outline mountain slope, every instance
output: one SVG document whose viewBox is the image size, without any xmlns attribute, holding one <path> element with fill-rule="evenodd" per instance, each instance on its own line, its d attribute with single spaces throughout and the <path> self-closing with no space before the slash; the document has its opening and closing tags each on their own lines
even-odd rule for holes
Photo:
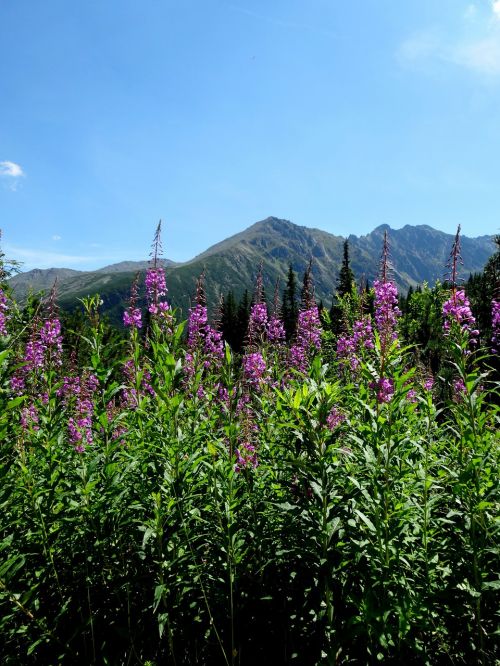
<svg viewBox="0 0 500 666">
<path fill-rule="evenodd" d="M 50 290 L 56 281 L 60 284 L 77 276 L 85 274 L 87 272 L 64 268 L 52 268 L 48 269 L 35 269 L 25 272 L 19 273 L 10 278 L 9 283 L 13 289 L 16 296 L 22 301 L 29 291 L 37 292 L 42 290 L 46 291 Z"/>
<path fill-rule="evenodd" d="M 232 285 L 237 293 L 246 287 L 251 288 L 260 262 L 262 262 L 266 288 L 269 296 L 277 276 L 284 280 L 290 262 L 300 276 L 304 271 L 309 260 L 313 258 L 313 270 L 317 296 L 329 303 L 335 288 L 337 276 L 341 266 L 344 238 L 321 230 L 298 226 L 288 221 L 275 218 L 268 218 L 253 225 L 246 230 L 213 246 L 186 264 L 198 268 L 194 273 L 206 268 L 207 286 L 210 291 L 210 281 L 225 293 Z M 363 276 L 371 282 L 378 276 L 384 232 L 388 230 L 393 277 L 402 291 L 425 281 L 433 284 L 436 279 L 443 279 L 454 236 L 436 230 L 426 225 L 414 227 L 408 225 L 399 230 L 391 230 L 388 225 L 381 225 L 368 235 L 359 237 L 349 236 L 351 266 L 358 280 Z M 465 261 L 459 274 L 465 279 L 472 272 L 480 271 L 495 249 L 490 236 L 485 236 L 475 239 L 462 237 L 462 253 Z"/>
<path fill-rule="evenodd" d="M 221 295 L 232 289 L 238 298 L 245 289 L 252 290 L 257 272 L 261 263 L 267 297 L 271 299 L 276 281 L 279 277 L 283 288 L 290 262 L 301 278 L 310 259 L 313 258 L 313 271 L 317 297 L 329 305 L 335 289 L 337 276 L 341 265 L 344 238 L 324 231 L 296 225 L 286 220 L 270 217 L 255 224 L 241 232 L 216 244 L 184 264 L 165 262 L 170 301 L 186 314 L 195 290 L 196 278 L 204 271 L 208 303 L 211 308 L 215 307 Z M 431 285 L 437 278 L 442 280 L 454 237 L 424 225 L 393 230 L 383 224 L 369 234 L 359 237 L 349 236 L 351 266 L 358 280 L 363 276 L 371 282 L 377 277 L 384 232 L 388 230 L 393 268 L 393 276 L 401 291 L 427 280 Z M 34 271 L 16 276 L 10 281 L 18 298 L 24 299 L 29 284 L 35 289 L 49 289 L 57 275 L 59 300 L 63 307 L 72 307 L 77 299 L 92 293 L 99 293 L 104 301 L 103 308 L 115 321 L 119 321 L 130 292 L 130 287 L 138 270 L 144 273 L 148 262 L 121 262 L 96 271 L 88 272 L 53 269 L 46 271 Z M 462 237 L 462 254 L 464 258 L 461 274 L 466 277 L 472 272 L 480 271 L 495 249 L 490 236 L 475 238 Z"/>
</svg>

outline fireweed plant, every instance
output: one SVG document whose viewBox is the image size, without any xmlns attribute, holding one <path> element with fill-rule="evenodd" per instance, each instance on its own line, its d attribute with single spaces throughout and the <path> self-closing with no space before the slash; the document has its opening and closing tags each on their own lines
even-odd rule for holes
<svg viewBox="0 0 500 666">
<path fill-rule="evenodd" d="M 201 275 L 187 322 L 178 322 L 168 301 L 158 225 L 144 285 L 136 281 L 123 318 L 127 338 L 108 343 L 97 296 L 82 300 L 86 324 L 78 331 L 78 353 L 65 342 L 54 294 L 28 317 L 15 307 L 6 285 L 0 285 L 0 654 L 4 664 L 485 664 L 493 664 L 499 652 L 500 560 L 498 387 L 488 369 L 499 340 L 498 298 L 491 304 L 493 340 L 490 351 L 480 347 L 474 313 L 456 278 L 461 249 L 459 232 L 453 245 L 447 291 L 439 290 L 442 357 L 437 376 L 419 361 L 419 352 L 402 334 L 418 324 L 401 326 L 397 290 L 390 276 L 388 239 L 384 240 L 380 275 L 373 287 L 373 316 L 362 296 L 344 297 L 342 330 L 332 338 L 314 300 L 312 263 L 306 272 L 296 332 L 287 345 L 276 291 L 270 310 L 265 302 L 262 270 L 258 271 L 243 354 L 236 356 L 210 321 Z"/>
</svg>

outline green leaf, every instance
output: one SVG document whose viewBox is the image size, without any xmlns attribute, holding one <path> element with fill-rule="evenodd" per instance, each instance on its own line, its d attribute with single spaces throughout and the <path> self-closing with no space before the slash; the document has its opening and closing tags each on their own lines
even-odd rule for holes
<svg viewBox="0 0 500 666">
<path fill-rule="evenodd" d="M 373 533 L 376 533 L 376 529 L 374 525 L 370 519 L 363 513 L 358 509 L 355 509 L 355 511 L 362 520 Z"/>
</svg>

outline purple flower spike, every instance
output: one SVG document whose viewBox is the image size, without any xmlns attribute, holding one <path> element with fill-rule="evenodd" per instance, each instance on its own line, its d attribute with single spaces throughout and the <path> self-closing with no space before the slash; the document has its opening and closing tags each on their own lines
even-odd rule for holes
<svg viewBox="0 0 500 666">
<path fill-rule="evenodd" d="M 294 368 L 299 371 L 304 373 L 307 372 L 308 364 L 308 359 L 307 354 L 304 348 L 300 344 L 295 344 L 290 348 L 289 357 L 289 363 L 290 367 Z"/>
<path fill-rule="evenodd" d="M 43 343 L 48 346 L 59 346 L 61 342 L 61 327 L 60 323 L 58 319 L 54 319 L 45 321 L 40 331 L 40 337 Z"/>
<path fill-rule="evenodd" d="M 364 317 L 360 320 L 355 321 L 353 328 L 353 341 L 357 348 L 374 349 L 373 336 L 373 332 L 371 322 L 369 317 Z"/>
<path fill-rule="evenodd" d="M 415 389 L 413 388 L 411 388 L 407 393 L 406 397 L 409 402 L 412 403 L 416 403 L 417 401 L 417 393 Z"/>
<path fill-rule="evenodd" d="M 222 361 L 224 358 L 224 344 L 222 334 L 218 331 L 207 325 L 205 332 L 204 349 L 209 365 L 217 361 Z"/>
<path fill-rule="evenodd" d="M 37 410 L 34 405 L 29 405 L 31 406 L 21 408 L 21 416 L 20 420 L 22 428 L 26 431 L 30 430 L 37 431 L 39 430 L 39 418 Z"/>
<path fill-rule="evenodd" d="M 500 346 L 500 300 L 495 300 L 495 298 L 492 302 L 492 336 L 491 340 L 492 344 L 492 352 L 498 355 Z"/>
<path fill-rule="evenodd" d="M 160 298 L 167 294 L 166 282 L 164 269 L 161 267 L 148 268 L 145 279 L 146 295 L 148 302 L 157 305 Z"/>
<path fill-rule="evenodd" d="M 94 405 L 93 401 L 94 395 L 99 387 L 99 380 L 95 375 L 91 374 L 81 379 L 78 377 L 64 377 L 63 386 L 61 390 L 64 395 L 63 399 L 65 403 L 73 396 L 77 396 L 74 402 L 72 415 L 68 420 L 68 429 L 69 441 L 74 447 L 77 452 L 82 453 L 85 451 L 85 446 L 93 444 L 93 434 L 92 430 Z"/>
<path fill-rule="evenodd" d="M 345 414 L 344 414 L 335 407 L 333 407 L 328 415 L 326 420 L 327 426 L 332 432 L 346 420 Z"/>
<path fill-rule="evenodd" d="M 286 337 L 285 330 L 283 323 L 278 317 L 273 316 L 269 321 L 267 330 L 267 334 L 269 342 L 278 343 L 283 343 Z"/>
<path fill-rule="evenodd" d="M 138 293 L 138 275 L 137 275 L 132 285 L 129 306 L 125 311 L 123 315 L 123 322 L 125 326 L 134 329 L 140 329 L 142 326 L 142 314 L 140 309 L 136 305 Z"/>
<path fill-rule="evenodd" d="M 42 368 L 44 364 L 44 350 L 41 341 L 35 337 L 32 337 L 27 343 L 23 360 L 25 364 L 24 371 L 27 375 L 34 370 Z"/>
<path fill-rule="evenodd" d="M 354 323 L 352 336 L 339 336 L 337 343 L 337 355 L 343 368 L 350 367 L 352 372 L 356 372 L 359 368 L 361 362 L 360 357 L 363 349 L 374 349 L 373 336 L 373 332 L 370 318 L 366 316 L 358 320 Z"/>
<path fill-rule="evenodd" d="M 434 385 L 434 379 L 431 377 L 427 377 L 429 378 L 426 378 L 423 385 L 425 390 L 427 391 L 431 391 Z"/>
<path fill-rule="evenodd" d="M 265 303 L 261 302 L 254 304 L 251 309 L 248 328 L 248 340 L 250 344 L 261 340 L 265 337 L 268 321 L 267 307 Z"/>
<path fill-rule="evenodd" d="M 142 328 L 142 314 L 140 308 L 128 308 L 123 315 L 123 322 L 125 326 L 138 329 Z"/>
<path fill-rule="evenodd" d="M 243 375 L 247 382 L 255 388 L 257 388 L 263 380 L 266 372 L 266 364 L 261 353 L 256 352 L 254 353 L 248 354 L 243 357 Z"/>
<path fill-rule="evenodd" d="M 456 378 L 458 379 L 453 380 L 452 387 L 453 385 L 453 400 L 458 403 L 462 402 L 465 394 L 466 394 L 466 388 L 465 384 L 461 378 Z"/>
<path fill-rule="evenodd" d="M 10 388 L 14 394 L 19 396 L 23 394 L 25 390 L 25 379 L 21 376 L 16 374 L 11 377 L 10 383 Z"/>
<path fill-rule="evenodd" d="M 312 277 L 312 260 L 311 260 L 304 276 L 304 282 L 302 292 L 302 301 L 301 308 L 298 315 L 295 344 L 290 349 L 288 360 L 290 367 L 294 368 L 302 372 L 307 372 L 309 361 L 316 351 L 320 351 L 321 347 L 321 336 L 322 332 L 318 308 L 314 299 L 314 291 Z"/>
<path fill-rule="evenodd" d="M 475 339 L 479 334 L 479 331 L 474 328 L 475 324 L 475 319 L 471 311 L 469 301 L 464 290 L 457 290 L 452 293 L 452 297 L 444 303 L 442 310 L 444 319 L 443 328 L 445 335 L 449 335 L 453 327 L 458 325 L 462 334 L 468 334 L 471 344 L 477 343 Z"/>
<path fill-rule="evenodd" d="M 390 402 L 394 394 L 394 385 L 392 379 L 382 377 L 376 382 L 370 383 L 370 388 L 376 391 L 377 403 L 386 403 Z"/>
<path fill-rule="evenodd" d="M 396 330 L 397 320 L 401 313 L 397 305 L 397 287 L 393 282 L 389 282 L 377 280 L 374 282 L 375 298 L 375 323 L 380 339 L 383 354 L 391 343 L 397 340 L 397 332 Z"/>
<path fill-rule="evenodd" d="M 198 346 L 202 341 L 208 320 L 207 310 L 206 306 L 199 304 L 195 304 L 197 305 L 189 310 L 188 325 L 188 347 L 192 349 Z"/>
<path fill-rule="evenodd" d="M 315 304 L 308 309 L 300 311 L 298 316 L 297 331 L 297 343 L 309 352 L 313 348 L 319 351 L 321 348 L 321 327 L 318 309 Z"/>
<path fill-rule="evenodd" d="M 6 325 L 8 318 L 8 305 L 7 298 L 3 290 L 0 287 L 0 336 L 7 336 L 7 329 Z"/>
<path fill-rule="evenodd" d="M 244 441 L 235 451 L 236 457 L 235 471 L 240 472 L 246 468 L 256 468 L 258 465 L 256 447 L 248 441 Z"/>
</svg>

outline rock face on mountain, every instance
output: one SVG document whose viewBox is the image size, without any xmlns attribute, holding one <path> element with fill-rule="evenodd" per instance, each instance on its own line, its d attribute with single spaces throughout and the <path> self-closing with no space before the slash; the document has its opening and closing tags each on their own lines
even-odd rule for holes
<svg viewBox="0 0 500 666">
<path fill-rule="evenodd" d="M 289 263 L 301 277 L 311 257 L 317 297 L 329 304 L 334 293 L 342 256 L 344 238 L 321 230 L 296 225 L 286 220 L 270 217 L 217 244 L 187 262 L 179 264 L 165 260 L 170 300 L 186 314 L 194 292 L 196 279 L 204 270 L 208 302 L 211 307 L 215 306 L 221 295 L 232 289 L 237 297 L 246 289 L 252 290 L 258 267 L 262 264 L 266 294 L 271 298 L 277 278 L 284 284 Z M 383 224 L 366 236 L 349 236 L 351 266 L 358 279 L 365 278 L 371 283 L 377 277 L 384 232 L 388 231 L 394 280 L 402 291 L 425 281 L 431 283 L 446 276 L 446 266 L 454 237 L 427 226 L 407 226 L 395 231 Z M 103 300 L 103 308 L 115 320 L 119 320 L 130 291 L 131 284 L 137 271 L 145 271 L 148 264 L 144 262 L 123 262 L 90 272 L 55 269 L 30 271 L 13 277 L 10 282 L 18 298 L 22 300 L 30 288 L 35 291 L 49 289 L 57 276 L 59 301 L 63 307 L 72 307 L 77 299 L 98 292 Z M 494 251 L 494 245 L 489 235 L 476 238 L 462 237 L 462 254 L 464 263 L 461 269 L 462 278 L 481 270 Z"/>
</svg>

